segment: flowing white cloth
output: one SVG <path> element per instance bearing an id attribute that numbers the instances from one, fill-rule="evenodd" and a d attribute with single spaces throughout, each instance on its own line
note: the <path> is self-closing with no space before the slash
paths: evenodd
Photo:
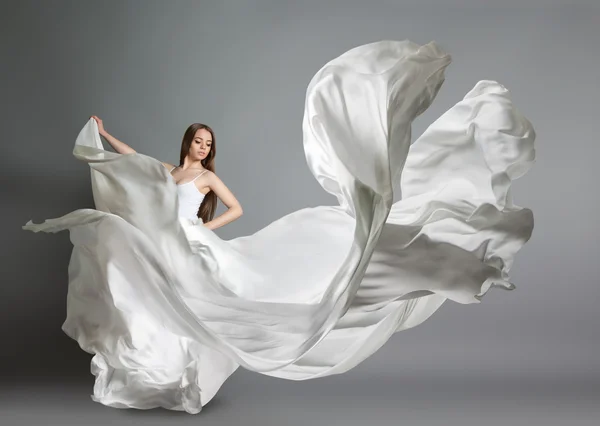
<path id="1" fill-rule="evenodd" d="M 93 400 L 114 407 L 150 408 L 158 406 L 197 414 L 238 366 L 285 379 L 304 380 L 348 371 L 377 350 L 395 332 L 416 326 L 432 315 L 446 299 L 461 303 L 477 303 L 492 285 L 512 289 L 508 273 L 516 253 L 530 237 L 533 229 L 532 211 L 512 204 L 510 182 L 524 174 L 535 161 L 533 126 L 513 107 L 506 89 L 494 81 L 479 81 L 467 95 L 433 124 L 411 145 L 411 121 L 429 106 L 441 86 L 450 57 L 433 42 L 420 46 L 409 41 L 383 41 L 356 47 L 326 64 L 312 79 L 307 90 L 303 124 L 305 153 L 309 168 L 324 189 L 337 197 L 340 205 L 301 209 L 274 222 L 254 234 L 226 241 L 197 221 L 177 216 L 177 193 L 174 180 L 159 161 L 141 153 L 123 155 L 104 150 L 93 118 L 82 128 L 72 153 L 90 166 L 95 209 L 81 209 L 37 225 L 30 221 L 22 228 L 32 231 L 56 232 L 68 229 L 74 247 L 70 263 L 67 316 L 62 329 L 92 356 L 92 371 L 96 376 Z M 402 199 L 393 204 L 394 185 L 401 190 Z"/>

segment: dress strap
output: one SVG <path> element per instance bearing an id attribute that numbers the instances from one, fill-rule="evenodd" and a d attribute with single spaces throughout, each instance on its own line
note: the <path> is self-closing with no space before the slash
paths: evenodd
<path id="1" fill-rule="evenodd" d="M 193 179 L 191 181 L 187 182 L 187 183 L 195 181 L 195 180 L 203 174 L 209 170 L 207 169 L 204 170 Z M 179 166 L 176 166 L 174 167 L 169 171 L 171 172 L 176 168 Z"/>
<path id="2" fill-rule="evenodd" d="M 209 170 L 207 169 L 206 169 L 203 171 L 193 179 L 189 182 L 193 182 L 194 181 L 203 174 Z"/>

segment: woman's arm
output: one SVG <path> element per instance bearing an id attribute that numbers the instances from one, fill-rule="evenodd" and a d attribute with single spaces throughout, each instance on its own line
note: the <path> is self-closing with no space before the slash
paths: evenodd
<path id="1" fill-rule="evenodd" d="M 118 153 L 123 154 L 128 154 L 138 152 L 126 144 L 117 139 L 104 130 L 103 133 L 100 133 Z M 169 163 L 164 162 L 160 161 L 167 170 L 171 171 L 175 166 Z"/>
<path id="2" fill-rule="evenodd" d="M 203 225 L 212 230 L 216 229 L 237 219 L 242 216 L 243 212 L 242 207 L 234 195 L 220 179 L 211 171 L 207 172 L 208 185 L 210 188 L 224 204 L 228 207 L 227 211 Z"/>
<path id="3" fill-rule="evenodd" d="M 134 149 L 129 146 L 108 133 L 105 129 L 103 125 L 103 121 L 98 117 L 94 115 L 89 118 L 94 118 L 97 123 L 100 136 L 104 137 L 111 146 L 117 152 L 121 154 L 126 154 L 137 153 Z M 161 162 L 165 168 L 166 168 L 170 171 L 175 167 L 169 163 Z"/>
<path id="4" fill-rule="evenodd" d="M 116 138 L 105 131 L 99 134 L 104 137 L 107 141 L 113 148 L 115 151 L 121 154 L 126 154 L 137 153 L 134 149 L 129 146 Z"/>
<path id="5" fill-rule="evenodd" d="M 98 125 L 98 129 L 100 136 L 104 137 L 111 146 L 115 151 L 121 154 L 126 154 L 137 153 L 134 149 L 127 145 L 108 133 L 105 129 L 103 125 L 103 121 L 99 117 L 95 116 L 90 117 L 95 119 Z"/>

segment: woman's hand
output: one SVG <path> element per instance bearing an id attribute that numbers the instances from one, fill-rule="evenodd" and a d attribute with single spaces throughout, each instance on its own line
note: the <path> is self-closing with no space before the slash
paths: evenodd
<path id="1" fill-rule="evenodd" d="M 98 130 L 100 135 L 104 136 L 105 134 L 105 130 L 103 125 L 103 121 L 98 117 L 94 115 L 89 118 L 94 118 L 98 125 Z"/>

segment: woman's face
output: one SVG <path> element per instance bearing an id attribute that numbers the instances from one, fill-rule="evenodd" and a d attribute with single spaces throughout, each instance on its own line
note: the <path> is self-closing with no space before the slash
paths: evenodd
<path id="1" fill-rule="evenodd" d="M 195 134 L 191 144 L 189 154 L 193 160 L 203 160 L 208 156 L 213 142 L 212 141 L 211 133 L 205 129 L 198 129 Z"/>

